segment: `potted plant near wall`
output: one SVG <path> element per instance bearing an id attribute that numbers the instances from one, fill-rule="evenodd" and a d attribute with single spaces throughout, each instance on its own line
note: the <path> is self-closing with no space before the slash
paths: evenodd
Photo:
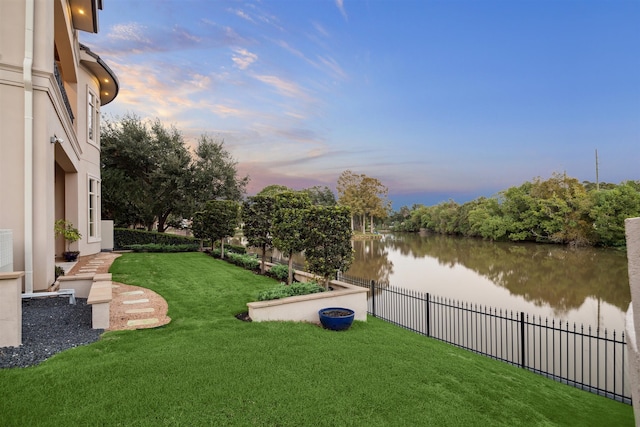
<path id="1" fill-rule="evenodd" d="M 72 223 L 63 219 L 58 219 L 55 223 L 54 229 L 56 237 L 61 236 L 63 237 L 66 243 L 66 251 L 62 254 L 66 261 L 71 262 L 76 260 L 80 252 L 78 251 L 70 251 L 70 245 L 75 242 L 81 239 L 82 235 L 79 233 L 78 229 L 74 227 Z"/>
<path id="2" fill-rule="evenodd" d="M 348 329 L 353 322 L 355 315 L 355 311 L 348 308 L 338 307 L 331 307 L 329 308 L 324 308 L 318 311 L 320 322 L 324 328 L 336 331 L 340 331 Z"/>

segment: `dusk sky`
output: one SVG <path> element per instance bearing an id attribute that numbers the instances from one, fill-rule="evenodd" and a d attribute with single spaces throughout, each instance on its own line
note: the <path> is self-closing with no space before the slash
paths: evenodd
<path id="1" fill-rule="evenodd" d="M 273 183 L 300 189 L 316 185 L 334 187 L 338 177 L 346 169 L 380 179 L 388 187 L 394 210 L 417 203 L 431 205 L 450 199 L 461 202 L 495 193 L 539 176 L 546 179 L 554 172 L 564 172 L 578 180 L 596 181 L 595 150 L 599 150 L 599 181 L 640 180 L 640 1 L 467 0 L 419 1 L 292 0 L 288 1 L 105 0 L 97 35 L 82 33 L 80 38 L 112 68 L 120 80 L 120 93 L 114 102 L 102 108 L 103 117 L 114 119 L 128 112 L 176 126 L 190 143 L 205 133 L 223 142 L 237 162 L 240 175 L 250 175 L 249 196 Z"/>

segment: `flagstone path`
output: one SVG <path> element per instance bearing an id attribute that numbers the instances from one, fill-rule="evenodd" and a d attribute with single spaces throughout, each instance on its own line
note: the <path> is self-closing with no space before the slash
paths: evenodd
<path id="1" fill-rule="evenodd" d="M 140 329 L 157 327 L 167 324 L 172 320 L 167 316 L 168 305 L 162 296 L 148 289 L 116 282 L 112 282 L 112 292 L 113 298 L 110 304 L 110 331 Z M 77 263 L 64 275 L 69 276 L 79 274 L 93 273 L 97 274 L 107 273 L 112 263 L 120 254 L 109 252 L 105 252 L 92 255 L 79 257 Z"/>

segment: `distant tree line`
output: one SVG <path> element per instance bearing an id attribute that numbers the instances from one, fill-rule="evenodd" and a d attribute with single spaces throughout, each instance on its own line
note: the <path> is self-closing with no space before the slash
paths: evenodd
<path id="1" fill-rule="evenodd" d="M 619 184 L 582 182 L 555 172 L 548 180 L 538 178 L 500 192 L 492 197 L 481 197 L 463 204 L 459 204 L 451 200 L 433 206 L 415 205 L 411 208 L 403 207 L 392 215 L 390 223 L 395 231 L 418 231 L 422 229 L 437 233 L 481 238 L 498 241 L 525 241 L 566 244 L 577 246 L 589 245 L 618 247 L 625 245 L 624 219 L 640 216 L 640 181 L 626 181 Z"/>

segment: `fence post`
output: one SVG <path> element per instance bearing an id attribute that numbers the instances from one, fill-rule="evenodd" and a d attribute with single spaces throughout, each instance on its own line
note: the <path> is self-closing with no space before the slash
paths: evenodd
<path id="1" fill-rule="evenodd" d="M 370 285 L 372 301 L 372 313 L 371 313 L 373 317 L 376 317 L 376 313 L 375 296 L 375 281 L 373 280 L 371 280 Z"/>
<path id="2" fill-rule="evenodd" d="M 521 368 L 525 368 L 526 366 L 525 354 L 526 349 L 525 332 L 525 316 L 524 312 L 520 312 L 520 328 L 521 350 L 521 359 L 520 357 L 521 362 L 520 364 Z"/>
<path id="3" fill-rule="evenodd" d="M 426 293 L 426 336 L 428 337 L 432 336 L 430 334 L 430 293 Z"/>

